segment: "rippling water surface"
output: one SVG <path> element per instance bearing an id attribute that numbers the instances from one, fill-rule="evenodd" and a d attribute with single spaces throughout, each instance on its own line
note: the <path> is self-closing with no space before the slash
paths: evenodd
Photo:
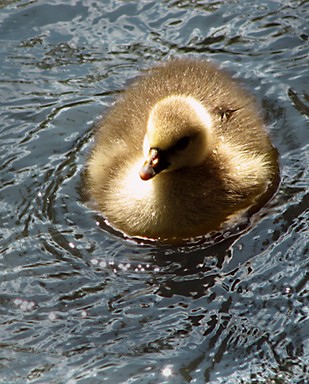
<path id="1" fill-rule="evenodd" d="M 308 378 L 309 350 L 308 295 L 308 256 L 309 74 L 309 2 L 300 0 L 254 1 L 248 0 L 213 1 L 185 0 L 159 1 L 59 1 L 0 1 L 0 141 L 1 193 L 0 211 L 1 225 L 0 274 L 0 383 L 6 383 L 252 383 L 306 383 Z M 244 233 L 224 238 L 212 244 L 204 243 L 183 247 L 159 247 L 152 244 L 135 244 L 99 227 L 99 216 L 83 204 L 80 193 L 82 170 L 93 140 L 92 125 L 112 103 L 120 90 L 145 67 L 168 58 L 187 54 L 211 58 L 233 72 L 255 93 L 264 111 L 272 140 L 280 152 L 282 181 L 276 197 L 254 217 L 252 227 Z"/>

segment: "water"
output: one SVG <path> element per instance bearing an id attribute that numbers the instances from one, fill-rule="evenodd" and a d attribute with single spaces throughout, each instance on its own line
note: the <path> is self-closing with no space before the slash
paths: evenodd
<path id="1" fill-rule="evenodd" d="M 308 71 L 309 37 L 309 2 L 296 0 L 264 1 L 120 1 L 0 1 L 0 102 L 1 136 L 0 159 L 1 172 L 0 327 L 0 383 L 91 383 L 305 383 L 308 379 L 308 253 L 309 76 Z M 282 181 L 276 197 L 254 217 L 252 227 L 242 234 L 228 236 L 213 244 L 203 243 L 180 248 L 136 243 L 122 238 L 97 225 L 101 218 L 84 205 L 80 196 L 82 170 L 93 141 L 92 126 L 127 83 L 143 68 L 172 56 L 186 54 L 211 58 L 232 71 L 255 93 L 265 113 L 272 140 L 280 152 Z"/>

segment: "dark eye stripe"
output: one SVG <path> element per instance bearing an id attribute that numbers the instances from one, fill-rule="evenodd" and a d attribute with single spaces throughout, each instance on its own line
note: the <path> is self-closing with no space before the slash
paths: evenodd
<path id="1" fill-rule="evenodd" d="M 183 137 L 177 141 L 177 143 L 175 144 L 173 149 L 178 150 L 183 150 L 187 148 L 189 144 L 191 139 L 190 136 L 185 136 Z"/>

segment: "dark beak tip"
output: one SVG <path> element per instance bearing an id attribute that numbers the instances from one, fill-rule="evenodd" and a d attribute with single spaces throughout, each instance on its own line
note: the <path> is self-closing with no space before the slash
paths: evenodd
<path id="1" fill-rule="evenodd" d="M 139 173 L 141 179 L 145 181 L 146 181 L 154 177 L 156 173 L 155 173 L 154 169 L 150 166 L 144 165 L 141 169 Z"/>

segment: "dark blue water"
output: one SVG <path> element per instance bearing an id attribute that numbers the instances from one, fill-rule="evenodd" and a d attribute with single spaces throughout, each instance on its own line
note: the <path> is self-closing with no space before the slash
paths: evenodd
<path id="1" fill-rule="evenodd" d="M 0 383 L 79 383 L 141 383 L 151 384 L 174 383 L 306 383 L 309 377 L 308 260 L 309 70 L 309 2 L 300 0 L 256 1 L 247 0 L 213 1 L 199 0 L 145 1 L 17 1 L 1 0 L 0 5 L 0 197 L 1 243 L 0 256 Z M 141 69 L 168 58 L 187 54 L 214 59 L 238 76 L 256 96 L 264 111 L 272 141 L 280 152 L 282 183 L 274 199 L 254 217 L 251 228 L 243 233 L 212 243 L 197 244 L 181 248 L 139 244 L 122 238 L 99 227 L 100 217 L 83 204 L 80 192 L 82 169 L 93 142 L 92 125 L 112 103 L 118 93 Z"/>

